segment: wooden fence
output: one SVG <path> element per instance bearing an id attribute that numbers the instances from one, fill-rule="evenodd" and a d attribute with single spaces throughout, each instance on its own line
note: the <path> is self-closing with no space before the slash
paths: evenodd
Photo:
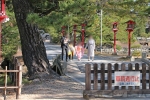
<path id="1" fill-rule="evenodd" d="M 132 94 L 150 94 L 150 66 L 147 67 L 145 63 L 144 62 L 141 66 L 137 63 L 134 65 L 133 66 L 130 62 L 127 67 L 125 64 L 118 65 L 120 64 L 114 64 L 114 66 L 111 64 L 107 64 L 107 66 L 104 65 L 106 64 L 100 64 L 98 67 L 98 64 L 94 64 L 92 68 L 91 64 L 86 64 L 85 67 L 85 90 L 83 92 L 83 96 L 84 98 L 97 97 L 101 97 L 108 96 L 106 97 L 112 96 L 110 97 L 122 96 Z M 114 81 L 114 77 L 113 76 L 115 71 L 139 71 L 140 73 L 141 78 L 140 79 L 140 86 L 115 86 L 113 85 Z"/>
<path id="2" fill-rule="evenodd" d="M 0 89 L 4 89 L 4 100 L 6 100 L 7 89 L 15 89 L 16 93 L 16 99 L 19 99 L 19 97 L 21 94 L 22 80 L 22 67 L 20 65 L 19 61 L 16 59 L 14 59 L 14 70 L 7 70 L 8 67 L 6 66 L 5 70 L 0 70 L 0 72 L 5 73 L 4 78 L 5 82 L 4 80 L 4 86 L 0 86 Z M 7 78 L 8 72 L 16 73 L 14 75 L 14 86 L 7 86 Z"/>

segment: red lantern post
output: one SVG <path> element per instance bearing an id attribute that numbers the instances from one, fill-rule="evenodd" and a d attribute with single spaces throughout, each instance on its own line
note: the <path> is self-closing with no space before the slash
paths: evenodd
<path id="1" fill-rule="evenodd" d="M 76 44 L 76 29 L 77 25 L 75 25 L 73 26 L 74 38 L 74 47 Z"/>
<path id="2" fill-rule="evenodd" d="M 1 31 L 2 29 L 1 25 L 3 21 L 7 18 L 5 11 L 5 0 L 0 0 L 0 61 L 2 61 L 2 35 Z"/>
<path id="3" fill-rule="evenodd" d="M 130 19 L 127 23 L 127 27 L 128 35 L 128 57 L 132 56 L 131 55 L 131 49 L 130 51 L 131 43 L 131 32 L 132 32 L 134 28 L 135 22 L 131 20 Z"/>
<path id="4" fill-rule="evenodd" d="M 85 28 L 86 24 L 82 24 L 81 27 L 82 25 L 82 45 L 84 48 L 84 44 L 85 38 L 84 40 L 85 35 L 84 37 L 85 33 Z"/>
<path id="5" fill-rule="evenodd" d="M 118 23 L 116 22 L 114 22 L 113 25 L 114 39 L 114 53 L 112 54 L 117 55 L 116 50 L 116 34 L 118 30 L 117 27 Z"/>
<path id="6" fill-rule="evenodd" d="M 65 34 L 65 28 L 67 27 L 63 26 L 62 25 L 62 30 L 61 33 L 63 37 Z"/>

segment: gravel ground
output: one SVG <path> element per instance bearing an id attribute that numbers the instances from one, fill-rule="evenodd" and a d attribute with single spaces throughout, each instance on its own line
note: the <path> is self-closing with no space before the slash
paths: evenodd
<path id="1" fill-rule="evenodd" d="M 23 85 L 22 89 L 22 93 L 20 99 L 18 100 L 31 100 L 42 99 L 52 100 L 57 99 L 57 100 L 61 99 L 68 100 L 83 100 L 82 97 L 82 91 L 84 90 L 84 86 L 78 83 L 70 78 L 66 76 L 58 77 L 59 76 L 54 76 L 44 75 L 46 76 L 42 76 L 42 78 L 36 79 L 34 79 L 31 83 L 27 85 Z M 11 93 L 14 92 L 11 90 L 7 92 L 7 100 L 15 100 L 15 93 Z M 3 100 L 3 96 L 1 94 L 0 99 L 1 100 Z"/>

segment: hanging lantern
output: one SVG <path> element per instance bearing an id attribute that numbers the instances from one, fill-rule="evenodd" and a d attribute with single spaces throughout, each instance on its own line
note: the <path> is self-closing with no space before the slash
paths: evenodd
<path id="1" fill-rule="evenodd" d="M 117 25 L 119 24 L 116 22 L 114 22 L 113 25 L 113 30 L 114 32 L 118 31 Z"/>
<path id="2" fill-rule="evenodd" d="M 82 26 L 82 30 L 84 30 L 84 27 L 87 25 L 84 23 L 80 26 Z"/>
<path id="3" fill-rule="evenodd" d="M 127 31 L 133 31 L 133 30 L 135 26 L 135 22 L 131 20 L 130 19 L 127 23 Z"/>

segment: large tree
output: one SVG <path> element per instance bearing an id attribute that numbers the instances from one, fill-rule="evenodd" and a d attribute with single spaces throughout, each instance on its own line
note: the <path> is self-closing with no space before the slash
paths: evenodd
<path id="1" fill-rule="evenodd" d="M 33 25 L 33 24 L 27 22 L 26 20 L 29 13 L 34 12 L 39 14 L 39 16 L 42 16 L 48 14 L 56 9 L 57 9 L 58 1 L 56 0 L 12 0 L 14 11 L 18 28 L 19 30 L 21 42 L 23 58 L 24 62 L 28 69 L 29 75 L 31 77 L 35 75 L 36 73 L 36 75 L 41 72 L 48 72 L 48 74 L 51 70 L 49 62 L 46 55 L 46 49 L 45 49 L 43 41 L 38 31 L 38 29 L 37 25 Z M 41 6 L 40 7 L 41 3 L 46 4 L 42 2 L 47 2 L 48 6 L 50 3 L 54 3 L 55 5 L 55 6 L 44 8 L 46 6 Z"/>

